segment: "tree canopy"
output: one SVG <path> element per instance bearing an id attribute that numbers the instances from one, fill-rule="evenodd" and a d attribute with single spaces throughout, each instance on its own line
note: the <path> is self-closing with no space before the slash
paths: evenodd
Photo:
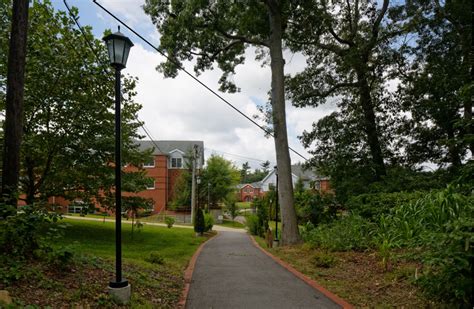
<path id="1" fill-rule="evenodd" d="M 30 22 L 27 46 L 28 54 L 25 85 L 24 138 L 21 147 L 21 162 L 20 183 L 21 191 L 26 194 L 25 200 L 28 204 L 54 196 L 63 196 L 71 200 L 79 198 L 86 202 L 94 198 L 105 203 L 108 195 L 112 194 L 114 179 L 113 166 L 109 163 L 114 161 L 114 92 L 113 73 L 108 64 L 106 51 L 102 42 L 93 36 L 90 27 L 85 27 L 85 35 L 96 51 L 99 59 L 91 51 L 80 31 L 74 28 L 74 22 L 65 12 L 55 11 L 49 1 L 33 3 L 30 8 Z M 137 78 L 123 77 L 122 147 L 124 161 L 140 166 L 145 154 L 139 152 L 133 140 L 140 138 L 137 130 L 141 124 L 135 116 L 142 106 L 134 101 Z M 0 4 L 0 30 L 2 38 L 8 37 L 9 12 L 12 1 L 2 0 Z M 144 174 L 140 170 L 124 177 L 124 188 L 140 191 L 144 186 L 134 186 L 129 184 L 144 183 Z M 0 80 L 4 80 L 6 60 L 3 53 L 0 55 Z M 4 109 L 4 88 L 0 88 L 0 109 Z M 8 50 L 6 40 L 0 41 L 2 50 Z"/>

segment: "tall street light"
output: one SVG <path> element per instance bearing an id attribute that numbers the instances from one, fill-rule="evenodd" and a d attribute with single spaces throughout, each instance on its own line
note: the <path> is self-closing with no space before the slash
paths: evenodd
<path id="1" fill-rule="evenodd" d="M 196 177 L 197 189 L 197 194 L 196 203 L 196 207 L 198 210 L 200 206 L 199 205 L 199 186 L 201 183 L 201 177 L 199 175 Z"/>
<path id="2" fill-rule="evenodd" d="M 118 32 L 108 35 L 103 38 L 107 46 L 110 63 L 115 70 L 115 204 L 116 208 L 115 210 L 116 218 L 115 227 L 116 249 L 116 280 L 109 283 L 109 288 L 112 294 L 120 301 L 125 303 L 129 301 L 130 297 L 130 286 L 127 280 L 123 279 L 122 274 L 122 258 L 121 235 L 121 212 L 122 208 L 121 197 L 121 70 L 125 68 L 127 61 L 130 49 L 133 45 L 130 39 L 121 33 L 119 28 Z"/>

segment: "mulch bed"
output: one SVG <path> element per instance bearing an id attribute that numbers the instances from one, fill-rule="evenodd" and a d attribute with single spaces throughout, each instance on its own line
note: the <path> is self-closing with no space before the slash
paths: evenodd
<path id="1" fill-rule="evenodd" d="M 181 273 L 169 269 L 164 265 L 153 265 L 149 267 L 128 264 L 124 264 L 124 277 L 128 279 L 132 286 L 132 302 L 127 306 L 119 306 L 110 299 L 107 293 L 108 282 L 114 277 L 114 262 L 93 257 L 91 261 L 75 261 L 71 267 L 64 269 L 38 262 L 31 262 L 19 269 L 22 274 L 22 278 L 8 285 L 0 282 L 0 289 L 8 290 L 15 303 L 20 306 L 32 305 L 37 307 L 68 308 L 123 308 L 142 305 L 155 308 L 174 308 L 179 300 L 184 282 Z"/>
<path id="2" fill-rule="evenodd" d="M 399 258 L 395 258 L 391 261 L 387 270 L 382 266 L 380 258 L 376 252 L 328 252 L 310 248 L 304 245 L 298 245 L 274 249 L 270 251 L 292 265 L 297 269 L 310 277 L 329 290 L 357 307 L 385 307 L 416 308 L 431 307 L 435 304 L 427 299 L 414 283 L 415 275 L 422 265 Z M 314 259 L 315 255 L 331 256 L 335 262 L 328 267 L 319 267 L 315 265 Z"/>

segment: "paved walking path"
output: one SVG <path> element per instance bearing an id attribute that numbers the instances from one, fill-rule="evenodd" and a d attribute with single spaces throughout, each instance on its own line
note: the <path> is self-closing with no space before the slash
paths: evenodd
<path id="1" fill-rule="evenodd" d="M 286 309 L 301 308 L 341 308 L 322 294 L 299 279 L 278 264 L 253 245 L 248 234 L 224 231 L 206 243 L 196 262 L 188 296 L 186 308 L 212 308 L 216 309 L 227 308 L 282 308 Z"/>

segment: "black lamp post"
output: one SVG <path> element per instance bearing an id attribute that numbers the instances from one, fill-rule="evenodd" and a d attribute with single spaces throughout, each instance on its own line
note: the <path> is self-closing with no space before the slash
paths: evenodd
<path id="1" fill-rule="evenodd" d="M 277 166 L 274 166 L 274 168 L 276 176 L 276 188 L 275 207 L 275 241 L 278 241 L 278 212 L 279 208 L 278 191 L 278 171 Z"/>
<path id="2" fill-rule="evenodd" d="M 210 208 L 210 189 L 211 185 L 208 181 L 208 193 L 207 191 L 208 195 L 208 197 L 207 210 L 209 214 Z"/>
<path id="3" fill-rule="evenodd" d="M 196 178 L 197 188 L 196 192 L 197 190 L 196 196 L 197 194 L 196 201 L 196 205 L 197 207 L 195 208 L 199 209 L 199 186 L 201 182 L 201 179 L 199 175 Z"/>
<path id="4" fill-rule="evenodd" d="M 130 39 L 122 34 L 119 26 L 119 31 L 108 35 L 103 38 L 107 46 L 111 66 L 115 68 L 115 203 L 116 207 L 115 211 L 116 215 L 115 229 L 116 247 L 116 276 L 115 281 L 111 281 L 108 285 L 112 288 L 122 288 L 128 286 L 128 281 L 122 278 L 122 258 L 121 235 L 121 177 L 121 70 L 125 68 L 127 61 L 130 49 L 133 45 Z"/>

